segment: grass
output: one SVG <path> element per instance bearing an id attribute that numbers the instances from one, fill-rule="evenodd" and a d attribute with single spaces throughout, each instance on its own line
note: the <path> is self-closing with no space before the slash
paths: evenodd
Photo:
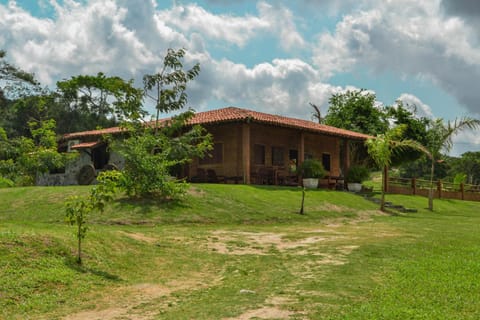
<path id="1" fill-rule="evenodd" d="M 268 315 L 272 318 L 311 319 L 474 319 L 480 318 L 480 220 L 478 203 L 449 200 L 435 200 L 435 212 L 426 211 L 427 198 L 389 195 L 389 201 L 418 209 L 418 213 L 387 215 L 377 212 L 377 205 L 349 193 L 322 190 L 306 192 L 306 216 L 297 215 L 302 194 L 299 189 L 234 185 L 195 185 L 185 201 L 162 204 L 154 201 L 131 201 L 121 197 L 102 214 L 93 216 L 84 246 L 84 266 L 80 267 L 74 263 L 75 240 L 72 227 L 65 225 L 63 201 L 71 194 L 87 194 L 89 187 L 25 188 L 0 189 L 0 319 L 90 319 L 94 318 L 111 319 L 216 319 Z"/>

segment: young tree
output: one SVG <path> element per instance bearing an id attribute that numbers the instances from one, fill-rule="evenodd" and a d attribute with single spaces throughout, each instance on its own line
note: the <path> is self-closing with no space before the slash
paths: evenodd
<path id="1" fill-rule="evenodd" d="M 186 93 L 187 83 L 195 78 L 200 73 L 200 67 L 198 63 L 194 65 L 191 69 L 185 71 L 182 60 L 185 54 L 185 49 L 180 49 L 176 51 L 172 49 L 168 49 L 164 61 L 162 69 L 158 73 L 150 75 L 145 75 L 143 78 L 145 96 L 154 102 L 156 110 L 155 125 L 155 132 L 158 132 L 160 112 L 162 113 L 179 110 L 185 107 L 188 98 Z"/>
<path id="2" fill-rule="evenodd" d="M 406 139 L 404 140 L 400 140 L 405 129 L 405 126 L 399 126 L 389 130 L 384 134 L 377 135 L 375 138 L 368 139 L 366 142 L 368 153 L 382 171 L 382 191 L 380 209 L 381 211 L 385 211 L 385 194 L 384 175 L 385 171 L 392 162 L 392 158 L 396 152 L 407 149 L 412 149 L 421 151 L 428 155 L 430 154 L 427 149 L 419 143 L 413 140 Z"/>
<path id="3" fill-rule="evenodd" d="M 122 176 L 121 172 L 117 171 L 103 171 L 97 178 L 98 184 L 92 188 L 88 196 L 83 198 L 77 196 L 73 196 L 68 199 L 66 203 L 66 219 L 69 224 L 77 227 L 76 231 L 77 243 L 77 263 L 82 265 L 82 241 L 86 236 L 88 220 L 88 216 L 91 212 L 96 211 L 103 212 L 106 204 L 111 201 L 112 201 L 117 191 L 117 186 Z"/>
<path id="4" fill-rule="evenodd" d="M 124 185 L 128 195 L 136 197 L 154 196 L 161 200 L 176 198 L 186 191 L 186 185 L 183 180 L 178 180 L 173 177 L 173 169 L 185 164 L 195 157 L 203 157 L 211 148 L 211 138 L 202 127 L 196 125 L 190 126 L 188 122 L 194 114 L 193 110 L 183 112 L 167 121 L 160 122 L 159 117 L 161 112 L 175 111 L 183 108 L 187 102 L 186 86 L 188 82 L 194 79 L 201 69 L 197 63 L 191 70 L 184 71 L 182 60 L 186 50 L 181 49 L 177 51 L 169 49 L 164 59 L 163 69 L 157 74 L 144 76 L 145 96 L 155 102 L 156 112 L 155 121 L 146 125 L 133 126 L 128 123 L 130 137 L 119 142 L 115 146 L 125 158 Z"/>
<path id="5" fill-rule="evenodd" d="M 427 133 L 428 145 L 428 149 L 431 155 L 430 184 L 428 206 L 429 210 L 433 211 L 433 193 L 434 188 L 433 184 L 435 164 L 441 158 L 441 151 L 449 152 L 453 145 L 452 137 L 465 129 L 477 129 L 480 125 L 480 120 L 467 117 L 465 117 L 459 120 L 456 118 L 453 122 L 449 121 L 445 124 L 442 118 L 433 121 Z"/>

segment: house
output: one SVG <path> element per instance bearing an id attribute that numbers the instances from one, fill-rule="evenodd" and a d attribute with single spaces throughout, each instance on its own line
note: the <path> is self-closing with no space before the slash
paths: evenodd
<path id="1" fill-rule="evenodd" d="M 234 107 L 196 113 L 189 123 L 190 125 L 201 124 L 213 137 L 213 149 L 210 156 L 200 159 L 194 159 L 183 171 L 183 175 L 193 181 L 200 181 L 211 176 L 202 176 L 204 172 L 211 173 L 227 182 L 244 183 L 270 183 L 274 184 L 291 183 L 288 178 L 293 176 L 290 171 L 291 167 L 303 162 L 307 158 L 315 158 L 321 160 L 330 177 L 339 177 L 349 168 L 349 141 L 362 142 L 370 136 L 364 134 L 320 124 L 310 121 L 275 115 Z M 92 182 L 95 171 L 107 167 L 123 168 L 123 160 L 119 155 L 109 152 L 101 137 L 106 134 L 120 135 L 123 130 L 119 127 L 105 129 L 65 134 L 61 142 L 71 150 L 79 150 L 81 154 L 79 161 L 71 168 L 67 168 L 66 173 L 70 178 L 63 179 L 70 184 L 76 175 L 78 183 Z"/>

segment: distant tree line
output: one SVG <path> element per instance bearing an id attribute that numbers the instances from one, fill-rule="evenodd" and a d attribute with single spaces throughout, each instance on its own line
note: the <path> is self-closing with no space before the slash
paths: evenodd
<path id="1" fill-rule="evenodd" d="M 402 136 L 397 138 L 415 141 L 424 146 L 432 154 L 435 168 L 432 178 L 452 181 L 460 174 L 465 174 L 465 182 L 475 184 L 480 183 L 480 152 L 469 151 L 458 157 L 447 156 L 452 146 L 452 137 L 463 129 L 473 129 L 479 126 L 479 120 L 467 117 L 453 121 L 445 121 L 441 119 L 434 119 L 418 115 L 416 106 L 397 101 L 393 106 L 385 106 L 378 103 L 375 94 L 365 89 L 360 89 L 333 94 L 329 100 L 329 108 L 324 117 L 320 116 L 319 108 L 312 104 L 313 117 L 321 123 L 375 136 L 384 135 L 391 129 L 402 126 Z M 397 168 L 399 177 L 431 179 L 432 170 L 432 160 L 422 152 L 414 148 L 404 148 L 399 152 L 394 154 L 390 165 Z M 352 160 L 371 166 L 371 163 L 365 163 L 366 155 L 366 149 L 361 146 L 357 157 Z"/>

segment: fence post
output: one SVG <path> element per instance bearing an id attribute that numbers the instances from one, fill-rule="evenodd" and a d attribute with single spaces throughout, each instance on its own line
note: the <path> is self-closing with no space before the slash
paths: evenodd
<path id="1" fill-rule="evenodd" d="M 460 185 L 461 196 L 461 200 L 464 200 L 464 185 L 463 181 Z"/>
<path id="2" fill-rule="evenodd" d="M 438 197 L 439 199 L 442 198 L 442 182 L 443 181 L 439 180 L 437 182 L 437 187 Z"/>
<path id="3" fill-rule="evenodd" d="M 415 177 L 411 179 L 411 183 L 412 193 L 414 195 L 416 195 L 416 179 Z"/>

